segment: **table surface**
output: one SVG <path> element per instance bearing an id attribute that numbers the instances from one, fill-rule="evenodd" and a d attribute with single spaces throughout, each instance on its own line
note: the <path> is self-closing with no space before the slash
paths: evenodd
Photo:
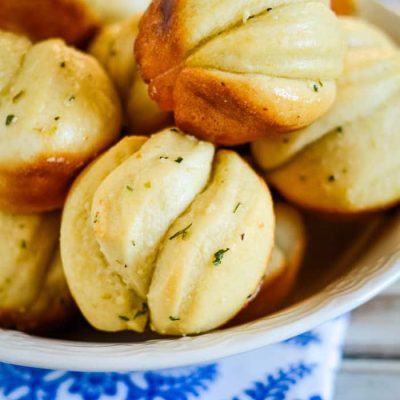
<path id="1" fill-rule="evenodd" d="M 335 400 L 400 400 L 400 281 L 399 281 L 373 300 L 353 312 L 350 326 L 347 334 L 342 367 L 338 375 Z"/>

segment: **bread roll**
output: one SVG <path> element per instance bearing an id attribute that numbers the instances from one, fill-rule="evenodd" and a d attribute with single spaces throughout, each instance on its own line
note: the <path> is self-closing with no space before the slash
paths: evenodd
<path id="1" fill-rule="evenodd" d="M 102 68 L 94 58 L 68 47 L 60 40 L 53 39 L 33 45 L 26 38 L 9 33 L 0 31 L 0 88 L 1 92 L 0 119 L 0 209 L 19 213 L 45 211 L 61 207 L 70 184 L 72 180 L 83 166 L 96 155 L 109 146 L 118 138 L 121 121 L 121 114 L 119 101 L 112 84 Z"/>
<path id="2" fill-rule="evenodd" d="M 275 203 L 274 210 L 276 220 L 275 235 L 275 241 L 271 256 L 265 276 L 259 288 L 250 298 L 250 300 L 243 310 L 231 321 L 230 325 L 248 322 L 267 315 L 277 310 L 287 298 L 295 285 L 297 276 L 304 256 L 306 244 L 306 233 L 303 219 L 300 213 L 295 209 L 289 205 L 284 203 Z"/>
<path id="3" fill-rule="evenodd" d="M 153 133 L 167 125 L 169 120 L 169 113 L 162 112 L 157 103 L 150 98 L 148 93 L 147 86 L 140 77 L 133 54 L 133 47 L 138 31 L 138 23 L 141 15 L 136 15 L 125 21 L 106 26 L 100 32 L 91 45 L 89 50 L 92 55 L 97 58 L 107 71 L 117 87 L 125 109 L 125 121 L 130 133 L 139 134 L 144 134 Z"/>
<path id="4" fill-rule="evenodd" d="M 38 41 L 50 38 L 63 38 L 68 44 L 80 45 L 85 43 L 95 32 L 98 26 L 98 20 L 95 13 L 89 8 L 86 0 L 0 0 L 0 29 L 7 30 L 27 36 L 34 41 Z"/>
<path id="5" fill-rule="evenodd" d="M 399 126 L 400 120 L 400 52 L 383 33 L 378 33 L 376 28 L 358 20 L 344 19 L 344 25 L 348 33 L 349 52 L 347 56 L 345 72 L 338 82 L 338 96 L 334 106 L 326 115 L 307 128 L 273 139 L 263 139 L 254 143 L 252 149 L 254 157 L 260 166 L 267 171 L 268 180 L 287 198 L 305 207 L 331 213 L 350 214 L 386 208 L 400 201 L 400 166 L 398 155 L 400 144 Z"/>
<path id="6" fill-rule="evenodd" d="M 63 273 L 59 253 L 56 249 L 58 245 L 59 221 L 59 214 L 11 214 L 0 211 L 0 326 L 32 332 L 43 332 L 62 325 L 72 314 L 74 307 Z"/>
<path id="7" fill-rule="evenodd" d="M 154 0 L 142 18 L 136 46 L 136 56 L 144 80 L 150 84 L 150 94 L 165 111 L 174 111 L 177 125 L 189 133 L 218 144 L 231 145 L 245 143 L 270 134 L 274 131 L 285 132 L 308 125 L 326 112 L 334 102 L 336 90 L 335 80 L 342 71 L 345 46 L 341 28 L 336 18 L 323 1 L 268 0 L 258 1 L 242 1 L 186 0 L 172 3 L 166 0 Z"/>
<path id="8" fill-rule="evenodd" d="M 274 220 L 271 197 L 265 184 L 240 157 L 231 151 L 221 150 L 214 155 L 214 146 L 182 134 L 172 127 L 147 139 L 142 137 L 127 137 L 89 166 L 77 179 L 68 197 L 63 215 L 61 234 L 61 248 L 63 264 L 72 293 L 86 319 L 97 329 L 108 331 L 132 330 L 142 332 L 149 321 L 152 329 L 162 334 L 180 335 L 204 332 L 222 325 L 238 312 L 247 301 L 247 294 L 255 291 L 264 273 L 273 243 Z"/>

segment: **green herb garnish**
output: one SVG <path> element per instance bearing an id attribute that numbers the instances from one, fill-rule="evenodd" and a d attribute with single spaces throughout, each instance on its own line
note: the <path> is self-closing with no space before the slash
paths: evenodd
<path id="1" fill-rule="evenodd" d="M 177 162 L 175 163 L 180 163 L 184 160 L 183 159 L 182 157 L 179 157 L 173 161 Z"/>
<path id="2" fill-rule="evenodd" d="M 170 316 L 169 316 L 169 319 L 172 321 L 178 321 L 181 319 L 176 317 Z"/>
<path id="3" fill-rule="evenodd" d="M 26 240 L 21 240 L 20 245 L 20 246 L 22 249 L 26 249 L 27 248 L 27 244 Z"/>
<path id="4" fill-rule="evenodd" d="M 134 319 L 135 319 L 142 316 L 146 315 L 148 311 L 148 307 L 147 303 L 143 302 L 142 305 L 142 309 L 137 311 L 134 317 Z"/>
<path id="5" fill-rule="evenodd" d="M 126 185 L 126 189 L 131 192 L 133 191 L 133 189 L 130 185 Z"/>
<path id="6" fill-rule="evenodd" d="M 144 186 L 146 189 L 150 189 L 152 186 L 151 182 L 149 181 L 145 183 Z"/>
<path id="7" fill-rule="evenodd" d="M 169 157 L 167 156 L 161 156 L 158 158 L 167 160 Z"/>
<path id="8" fill-rule="evenodd" d="M 68 102 L 71 103 L 75 101 L 76 99 L 77 98 L 73 95 L 72 95 L 68 98 Z"/>
<path id="9" fill-rule="evenodd" d="M 342 126 L 338 126 L 336 129 L 336 132 L 341 133 L 343 133 L 343 127 Z"/>
<path id="10" fill-rule="evenodd" d="M 124 321 L 129 321 L 129 318 L 125 316 L 119 315 L 118 318 Z"/>
<path id="11" fill-rule="evenodd" d="M 217 251 L 214 255 L 213 265 L 216 266 L 220 265 L 224 256 L 224 254 L 230 250 L 231 249 L 227 248 L 225 249 L 221 249 Z"/>
<path id="12" fill-rule="evenodd" d="M 9 116 L 8 114 L 5 121 L 5 125 L 8 126 L 12 124 L 16 117 L 14 116 L 16 115 L 11 114 Z"/>
<path id="13" fill-rule="evenodd" d="M 335 182 L 336 181 L 336 177 L 333 175 L 329 175 L 331 176 L 328 176 L 327 180 L 330 182 Z"/>
<path id="14" fill-rule="evenodd" d="M 172 132 L 179 133 L 179 130 L 176 128 L 171 128 L 170 131 Z"/>
<path id="15" fill-rule="evenodd" d="M 177 232 L 168 239 L 171 240 L 172 240 L 180 236 L 182 236 L 182 240 L 183 239 L 187 236 L 188 232 L 187 232 L 190 228 L 192 225 L 192 223 L 191 222 L 188 226 L 181 230 Z"/>
<path id="16" fill-rule="evenodd" d="M 313 87 L 314 92 L 318 92 L 319 90 L 318 85 L 316 84 L 314 84 Z"/>
<path id="17" fill-rule="evenodd" d="M 242 204 L 243 203 L 238 202 L 236 206 L 233 211 L 234 215 L 236 213 L 239 208 Z"/>

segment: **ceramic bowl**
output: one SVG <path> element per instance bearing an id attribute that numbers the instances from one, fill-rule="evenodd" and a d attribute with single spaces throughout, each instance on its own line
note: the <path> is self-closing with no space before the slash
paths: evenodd
<path id="1" fill-rule="evenodd" d="M 14 331 L 0 330 L 0 361 L 29 366 L 56 369 L 87 371 L 134 371 L 175 367 L 206 362 L 252 350 L 286 339 L 316 327 L 357 307 L 370 299 L 400 277 L 400 213 L 393 212 L 385 217 L 373 217 L 356 221 L 326 222 L 310 215 L 306 217 L 310 244 L 305 263 L 300 275 L 298 285 L 292 297 L 285 307 L 273 314 L 249 323 L 197 336 L 180 338 L 166 338 L 132 333 L 108 334 L 95 331 L 78 319 L 69 331 L 52 338 L 36 337 Z"/>

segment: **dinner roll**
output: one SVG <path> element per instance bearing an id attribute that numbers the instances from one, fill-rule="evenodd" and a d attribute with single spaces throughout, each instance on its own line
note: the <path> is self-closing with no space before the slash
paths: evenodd
<path id="1" fill-rule="evenodd" d="M 43 332 L 62 325 L 71 315 L 74 309 L 72 298 L 69 293 L 62 269 L 60 256 L 58 250 L 59 215 L 54 213 L 48 214 L 10 214 L 0 210 L 0 326 L 32 332 Z"/>
<path id="2" fill-rule="evenodd" d="M 61 232 L 61 251 L 64 268 L 71 291 L 86 319 L 97 329 L 108 331 L 132 330 L 142 332 L 149 320 L 152 329 L 162 334 L 182 335 L 203 332 L 216 328 L 232 318 L 246 304 L 248 294 L 255 291 L 265 271 L 273 243 L 274 219 L 271 196 L 266 185 L 236 153 L 226 150 L 216 152 L 212 145 L 181 134 L 175 127 L 156 134 L 149 139 L 142 137 L 127 137 L 85 169 L 73 185 L 64 209 Z"/>
<path id="3" fill-rule="evenodd" d="M 107 23 L 114 22 L 126 19 L 135 14 L 142 13 L 146 10 L 151 0 L 86 0 L 89 5 L 93 8 L 100 17 L 103 22 Z"/>
<path id="4" fill-rule="evenodd" d="M 167 125 L 169 118 L 169 114 L 161 111 L 156 102 L 151 99 L 148 93 L 147 86 L 140 77 L 133 54 L 133 50 L 134 42 L 138 32 L 138 23 L 141 15 L 135 15 L 128 20 L 110 25 L 103 28 L 90 47 L 90 53 L 100 61 L 109 74 L 116 86 L 123 101 L 125 116 L 125 123 L 129 129 L 129 133 L 142 134 L 153 133 Z"/>
<path id="5" fill-rule="evenodd" d="M 397 203 L 400 199 L 400 168 L 398 153 L 400 146 L 400 53 L 389 39 L 364 22 L 346 19 L 344 26 L 347 27 L 349 47 L 345 71 L 338 83 L 338 96 L 334 106 L 327 114 L 307 128 L 274 139 L 266 138 L 252 144 L 253 155 L 260 166 L 267 171 L 268 180 L 287 198 L 305 207 L 332 213 L 356 213 L 385 208 Z"/>
<path id="6" fill-rule="evenodd" d="M 80 169 L 97 154 L 112 144 L 118 138 L 121 120 L 119 101 L 111 82 L 102 68 L 94 58 L 66 46 L 61 40 L 55 39 L 41 42 L 33 45 L 26 38 L 0 31 L 0 99 L 0 209 L 16 212 L 40 212 L 61 207 L 70 183 Z"/>
<path id="7" fill-rule="evenodd" d="M 257 319 L 277 310 L 287 298 L 294 286 L 304 256 L 306 244 L 306 233 L 303 219 L 300 213 L 290 205 L 280 202 L 273 205 L 276 220 L 275 235 L 275 241 L 271 256 L 265 276 L 258 290 L 251 296 L 249 295 L 250 300 L 243 310 L 232 320 L 230 324 L 235 324 L 247 322 Z"/>
<path id="8" fill-rule="evenodd" d="M 322 0 L 307 1 L 303 0 L 242 0 L 238 1 L 186 0 L 172 3 L 166 0 L 154 0 L 142 18 L 136 46 L 136 56 L 144 80 L 149 83 L 150 94 L 165 111 L 174 111 L 177 126 L 189 133 L 218 144 L 231 145 L 245 143 L 270 134 L 274 131 L 285 132 L 308 125 L 326 112 L 331 106 L 335 98 L 336 88 L 335 80 L 342 70 L 345 45 L 341 27 L 335 16 Z"/>
<path id="9" fill-rule="evenodd" d="M 21 34 L 26 35 L 34 41 L 57 37 L 62 38 L 69 44 L 80 45 L 85 43 L 95 32 L 98 26 L 98 20 L 95 13 L 89 8 L 86 0 L 0 0 L 0 29 L 12 31 Z"/>

